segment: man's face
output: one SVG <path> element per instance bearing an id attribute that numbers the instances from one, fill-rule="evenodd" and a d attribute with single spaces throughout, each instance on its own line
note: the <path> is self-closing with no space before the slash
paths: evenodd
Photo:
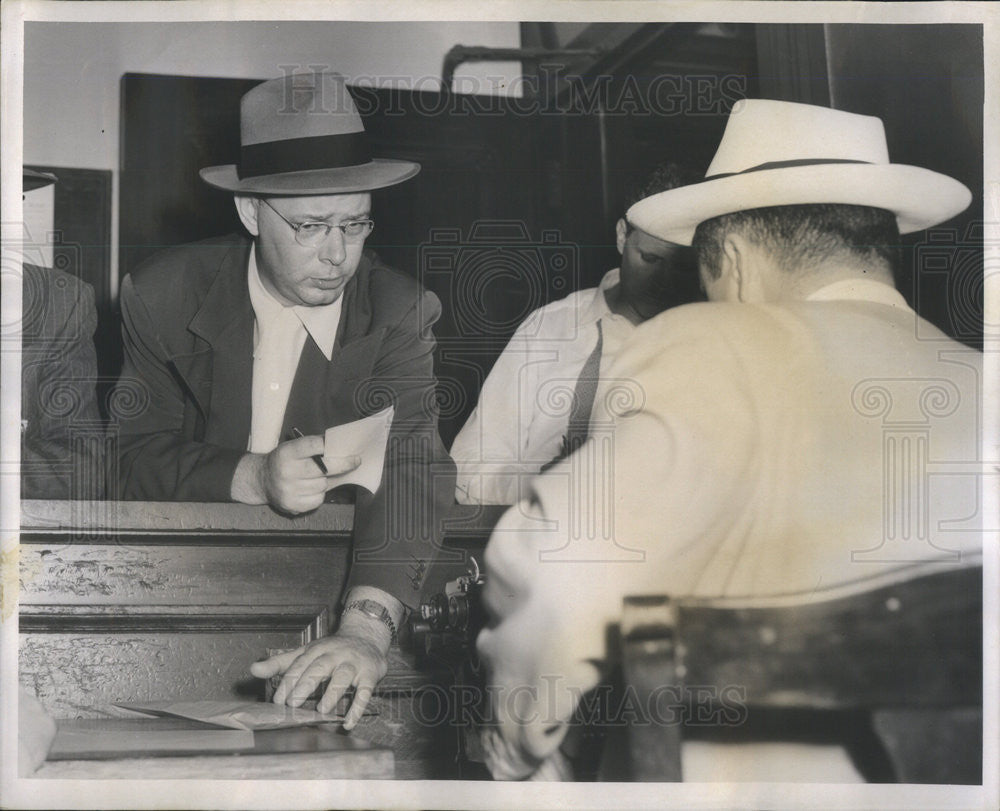
<path id="1" fill-rule="evenodd" d="M 622 296 L 642 318 L 647 319 L 671 307 L 701 299 L 697 267 L 693 252 L 690 248 L 658 239 L 639 229 L 633 227 L 626 235 L 622 246 L 621 275 L 621 288 Z"/>
<path id="2" fill-rule="evenodd" d="M 304 222 L 324 222 L 335 225 L 369 218 L 371 210 L 371 194 L 363 193 L 268 198 L 266 204 L 258 199 L 253 200 L 256 210 L 258 268 L 264 286 L 281 301 L 293 305 L 318 306 L 334 303 L 356 271 L 362 255 L 364 240 L 346 240 L 341 228 L 334 227 L 318 245 L 303 246 L 297 242 L 294 230 L 282 217 L 297 225 Z"/>

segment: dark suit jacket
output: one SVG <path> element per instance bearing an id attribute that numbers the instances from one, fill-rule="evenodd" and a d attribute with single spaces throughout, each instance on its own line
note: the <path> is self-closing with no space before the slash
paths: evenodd
<path id="1" fill-rule="evenodd" d="M 132 413 L 118 415 L 120 496 L 127 499 L 229 501 L 232 477 L 239 459 L 246 453 L 251 421 L 253 313 L 246 280 L 250 240 L 234 235 L 170 249 L 151 258 L 123 281 L 121 293 L 125 361 L 119 386 L 133 389 Z M 282 437 L 294 426 L 308 434 L 322 434 L 326 428 L 356 420 L 394 404 L 395 411 L 381 487 L 374 496 L 358 489 L 354 526 L 354 561 L 348 585 L 372 585 L 386 590 L 411 607 L 417 602 L 428 563 L 440 542 L 440 524 L 453 499 L 454 467 L 438 436 L 431 326 L 440 316 L 440 303 L 413 280 L 381 264 L 375 256 L 366 252 L 353 279 L 347 285 L 331 362 L 307 335 L 286 410 Z"/>
<path id="2" fill-rule="evenodd" d="M 58 270 L 25 264 L 23 268 L 22 291 L 21 420 L 21 498 L 94 499 L 102 497 L 104 484 L 103 459 L 104 429 L 96 401 L 97 361 L 93 338 L 97 323 L 93 288 L 72 275 Z"/>

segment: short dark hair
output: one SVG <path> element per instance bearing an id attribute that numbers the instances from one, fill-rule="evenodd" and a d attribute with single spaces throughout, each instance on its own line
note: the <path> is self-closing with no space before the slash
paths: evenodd
<path id="1" fill-rule="evenodd" d="M 672 161 L 666 161 L 657 165 L 652 171 L 637 182 L 632 184 L 626 193 L 622 215 L 624 217 L 628 209 L 638 201 L 658 193 L 698 182 L 705 179 L 689 165 Z"/>
<path id="2" fill-rule="evenodd" d="M 895 214 L 884 209 L 856 205 L 834 204 L 810 204 L 757 208 L 727 214 L 702 222 L 696 229 L 692 244 L 699 262 L 711 278 L 717 278 L 721 272 L 722 242 L 726 233 L 736 229 L 771 252 L 782 269 L 790 273 L 807 271 L 825 259 L 839 255 L 870 264 L 884 264 L 894 275 L 899 263 L 899 233 Z"/>

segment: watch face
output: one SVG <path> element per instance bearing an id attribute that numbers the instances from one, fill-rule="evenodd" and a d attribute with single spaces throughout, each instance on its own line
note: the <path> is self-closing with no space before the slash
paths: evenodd
<path id="1" fill-rule="evenodd" d="M 383 606 L 376 602 L 371 600 L 366 599 L 360 601 L 356 604 L 359 609 L 365 613 L 378 618 L 388 615 L 388 611 Z"/>
<path id="2" fill-rule="evenodd" d="M 385 607 L 376 601 L 368 599 L 363 599 L 350 603 L 344 611 L 355 610 L 381 622 L 389 629 L 393 639 L 395 639 L 397 631 L 395 625 L 389 612 Z"/>

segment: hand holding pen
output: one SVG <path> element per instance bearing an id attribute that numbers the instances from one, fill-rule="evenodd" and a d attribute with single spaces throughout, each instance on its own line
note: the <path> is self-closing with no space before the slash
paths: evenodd
<path id="1" fill-rule="evenodd" d="M 358 467 L 361 462 L 360 456 L 328 457 L 324 460 L 324 437 L 320 435 L 304 435 L 295 428 L 289 432 L 292 436 L 266 455 L 247 454 L 247 457 L 258 460 L 254 465 L 257 491 L 263 496 L 262 500 L 282 513 L 297 514 L 315 509 L 323 503 L 327 491 L 338 486 L 338 477 Z M 252 500 L 246 503 L 260 503 Z"/>
<path id="2" fill-rule="evenodd" d="M 319 454 L 310 456 L 324 475 L 328 474 L 327 468 L 323 460 L 322 454 Z M 296 427 L 291 427 L 292 439 L 299 439 L 304 438 L 305 435 Z M 348 468 L 349 470 L 354 468 Z"/>

